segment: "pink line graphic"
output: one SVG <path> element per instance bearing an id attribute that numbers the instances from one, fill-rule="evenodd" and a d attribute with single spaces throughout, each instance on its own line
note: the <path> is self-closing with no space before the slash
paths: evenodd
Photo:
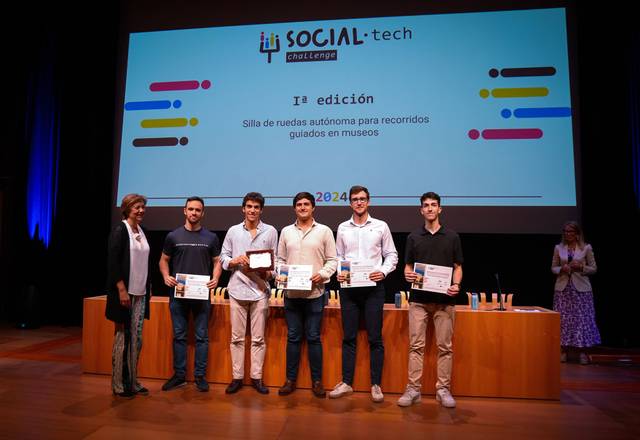
<path id="1" fill-rule="evenodd" d="M 199 81 L 195 80 L 190 80 L 186 81 L 179 81 L 161 82 L 157 82 L 151 83 L 149 87 L 152 92 L 172 91 L 183 90 L 193 90 L 197 89 L 200 85 Z M 202 88 L 205 89 L 209 88 L 211 84 L 210 81 L 206 80 L 202 82 Z"/>
<path id="2" fill-rule="evenodd" d="M 541 129 L 535 128 L 529 128 L 525 129 L 486 129 L 482 131 L 482 137 L 485 139 L 497 140 L 512 139 L 538 139 L 542 137 L 543 133 Z"/>

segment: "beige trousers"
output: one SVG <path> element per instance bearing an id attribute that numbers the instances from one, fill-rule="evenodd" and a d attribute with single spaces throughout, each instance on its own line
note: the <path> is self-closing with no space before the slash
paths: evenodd
<path id="1" fill-rule="evenodd" d="M 265 339 L 264 335 L 265 331 L 265 326 L 269 310 L 268 301 L 266 297 L 256 301 L 251 301 L 237 300 L 230 296 L 231 341 L 230 346 L 232 365 L 232 373 L 234 379 L 244 379 L 245 349 L 245 339 L 247 327 L 247 316 L 250 316 L 251 342 L 251 365 L 250 376 L 254 379 L 261 379 L 266 349 Z"/>
<path id="2" fill-rule="evenodd" d="M 455 306 L 443 304 L 431 303 L 424 304 L 411 302 L 409 309 L 409 338 L 410 342 L 408 368 L 408 386 L 420 391 L 423 368 L 426 331 L 429 318 L 433 319 L 435 331 L 435 337 L 438 350 L 437 365 L 437 375 L 436 390 L 444 388 L 450 389 L 453 358 L 452 341 L 455 317 Z"/>

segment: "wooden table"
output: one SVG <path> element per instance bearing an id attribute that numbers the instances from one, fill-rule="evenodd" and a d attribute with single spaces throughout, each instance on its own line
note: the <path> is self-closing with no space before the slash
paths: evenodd
<path id="1" fill-rule="evenodd" d="M 560 319 L 558 313 L 537 307 L 521 307 L 501 312 L 490 310 L 471 311 L 467 306 L 456 306 L 452 395 L 470 396 L 560 399 Z M 151 302 L 151 319 L 144 322 L 143 345 L 138 371 L 139 377 L 168 378 L 172 375 L 172 327 L 167 297 L 154 297 Z M 393 304 L 385 304 L 383 323 L 383 336 L 385 348 L 382 388 L 384 392 L 403 393 L 407 382 L 408 345 L 408 316 L 406 308 L 396 309 Z M 106 296 L 98 296 L 84 299 L 82 368 L 87 373 L 111 374 L 111 357 L 114 327 L 104 316 Z M 210 343 L 207 380 L 216 383 L 228 383 L 232 377 L 229 345 L 231 333 L 228 300 L 213 301 L 209 332 Z M 285 379 L 286 325 L 281 301 L 272 301 L 266 331 L 267 350 L 262 381 L 268 386 L 281 386 Z M 339 305 L 330 305 L 325 308 L 322 326 L 323 360 L 323 383 L 328 390 L 341 380 L 341 356 L 342 328 Z M 368 343 L 362 322 L 359 332 L 355 374 L 353 387 L 357 391 L 370 391 Z M 435 345 L 433 323 L 428 326 L 422 392 L 431 394 L 435 393 L 437 349 Z M 298 386 L 310 388 L 311 384 L 307 353 L 305 346 L 301 357 Z M 194 347 L 193 330 L 188 341 L 187 376 L 193 378 Z M 247 337 L 245 364 L 245 382 L 248 382 L 250 341 Z"/>

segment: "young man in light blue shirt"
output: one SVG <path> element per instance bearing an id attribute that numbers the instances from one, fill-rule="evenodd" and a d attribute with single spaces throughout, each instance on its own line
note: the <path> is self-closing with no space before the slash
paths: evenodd
<path id="1" fill-rule="evenodd" d="M 269 250 L 273 252 L 274 259 L 277 246 L 277 232 L 274 227 L 263 223 L 260 219 L 264 205 L 264 198 L 260 193 L 250 192 L 243 199 L 242 211 L 244 215 L 243 222 L 229 228 L 222 246 L 221 259 L 223 269 L 232 271 L 228 286 L 231 326 L 232 330 L 230 348 L 231 354 L 233 379 L 226 389 L 227 394 L 234 394 L 243 386 L 244 370 L 245 346 L 244 347 L 248 315 L 251 323 L 251 369 L 250 374 L 252 385 L 260 394 L 268 394 L 269 390 L 263 385 L 262 372 L 266 350 L 264 332 L 269 310 L 268 300 L 270 288 L 268 280 L 272 278 L 272 271 L 249 271 L 249 258 L 246 251 L 253 250 Z"/>

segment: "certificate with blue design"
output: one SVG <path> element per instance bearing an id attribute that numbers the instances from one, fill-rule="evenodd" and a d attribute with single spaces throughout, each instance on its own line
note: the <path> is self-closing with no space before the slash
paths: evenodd
<path id="1" fill-rule="evenodd" d="M 189 299 L 206 300 L 210 300 L 210 291 L 206 284 L 211 280 L 209 276 L 186 274 L 177 273 L 175 278 L 178 284 L 174 289 L 174 297 L 177 298 Z"/>
<path id="2" fill-rule="evenodd" d="M 365 260 L 340 260 L 340 272 L 346 280 L 340 283 L 340 287 L 343 288 L 364 287 L 375 286 L 376 282 L 370 280 L 369 276 L 375 269 L 375 264 L 373 261 Z"/>
<path id="3" fill-rule="evenodd" d="M 422 263 L 414 263 L 414 271 L 417 275 L 416 279 L 412 284 L 411 289 L 420 290 L 439 293 L 448 295 L 447 291 L 451 284 L 453 269 L 452 267 L 435 265 Z"/>
<path id="4" fill-rule="evenodd" d="M 278 266 L 276 278 L 276 286 L 278 289 L 297 290 L 303 290 L 310 291 L 312 288 L 312 284 L 311 280 L 313 269 L 312 265 L 283 265 Z"/>

